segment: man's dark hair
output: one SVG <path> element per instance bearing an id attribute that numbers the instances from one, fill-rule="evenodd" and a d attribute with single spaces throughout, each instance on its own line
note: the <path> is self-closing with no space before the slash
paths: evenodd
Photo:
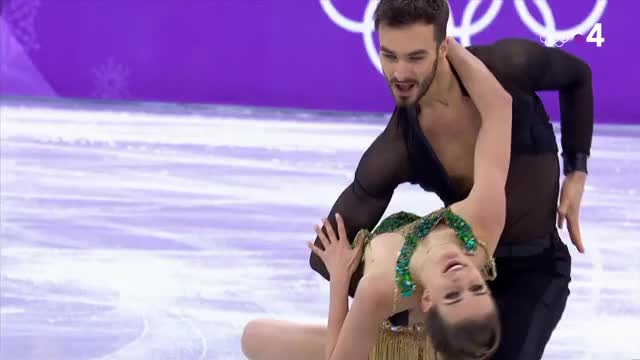
<path id="1" fill-rule="evenodd" d="M 375 29 L 378 30 L 381 24 L 392 27 L 400 27 L 410 25 L 417 23 L 423 23 L 427 25 L 434 25 L 435 31 L 435 40 L 439 44 L 445 39 L 446 35 L 447 24 L 449 16 L 449 9 L 447 0 L 380 0 L 374 13 Z"/>
<path id="2" fill-rule="evenodd" d="M 461 321 L 455 324 L 449 324 L 443 319 L 437 309 L 437 306 L 433 306 L 427 312 L 425 325 L 432 344 L 435 350 L 441 354 L 447 359 L 466 360 L 475 360 L 486 359 L 495 353 L 499 344 L 501 336 L 501 328 L 497 312 L 493 311 L 482 319 Z"/>

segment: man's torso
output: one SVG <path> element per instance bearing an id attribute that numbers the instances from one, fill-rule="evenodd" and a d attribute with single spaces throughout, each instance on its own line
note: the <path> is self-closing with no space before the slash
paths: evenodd
<path id="1" fill-rule="evenodd" d="M 509 175 L 506 188 L 507 196 L 507 220 L 502 242 L 519 241 L 541 236 L 555 228 L 555 213 L 559 180 L 557 150 L 554 133 L 542 104 L 535 93 L 529 94 L 511 90 L 513 98 L 512 154 Z M 473 184 L 473 178 L 475 143 L 481 123 L 480 115 L 470 98 L 465 96 L 461 102 L 446 105 L 439 105 L 414 113 L 413 118 L 411 112 L 405 115 L 405 126 L 409 126 L 409 132 L 421 132 L 408 137 L 409 156 L 413 173 L 412 183 L 418 184 L 426 190 L 437 194 L 446 205 L 459 201 L 467 196 Z"/>

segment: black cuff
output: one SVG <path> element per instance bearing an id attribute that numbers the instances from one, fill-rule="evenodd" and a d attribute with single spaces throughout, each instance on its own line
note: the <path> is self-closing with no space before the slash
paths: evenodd
<path id="1" fill-rule="evenodd" d="M 563 153 L 562 156 L 563 160 L 564 168 L 563 172 L 565 176 L 573 172 L 577 171 L 581 171 L 588 174 L 587 167 L 587 160 L 589 155 L 582 153 Z"/>

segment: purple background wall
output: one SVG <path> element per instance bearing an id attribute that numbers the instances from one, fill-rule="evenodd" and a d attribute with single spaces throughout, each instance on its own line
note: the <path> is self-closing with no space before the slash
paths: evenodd
<path id="1" fill-rule="evenodd" d="M 389 112 L 393 105 L 382 76 L 368 56 L 364 43 L 368 35 L 343 29 L 329 16 L 331 8 L 346 19 L 350 19 L 352 27 L 361 28 L 368 0 L 160 0 L 156 1 L 138 0 L 4 0 L 0 17 L 0 93 L 5 95 L 50 96 L 154 101 L 218 103 L 335 110 Z M 572 0 L 524 1 L 473 1 L 452 0 L 452 20 L 449 32 L 465 45 L 487 43 L 503 37 L 521 37 L 538 41 L 546 25 L 551 31 L 551 37 L 570 38 L 579 31 L 586 36 L 594 23 L 601 23 L 605 41 L 601 48 L 586 42 L 567 42 L 562 48 L 588 61 L 592 68 L 596 103 L 596 122 L 640 123 L 640 107 L 636 85 L 640 83 L 640 73 L 635 66 L 640 56 L 636 40 L 629 35 L 637 25 L 637 1 Z M 543 98 L 552 117 L 558 118 L 557 94 L 544 94 Z M 482 19 L 493 5 L 499 10 L 482 25 Z M 584 24 L 586 30 L 576 31 L 574 27 L 584 21 L 593 12 L 594 18 Z M 536 29 L 533 23 L 526 25 L 527 13 L 542 29 Z M 474 15 L 470 17 L 474 3 L 481 3 Z M 470 37 L 460 36 L 474 28 Z M 464 26 L 465 10 L 470 21 Z"/>

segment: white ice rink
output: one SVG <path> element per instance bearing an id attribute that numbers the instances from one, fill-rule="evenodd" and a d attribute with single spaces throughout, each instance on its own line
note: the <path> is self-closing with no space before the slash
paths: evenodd
<path id="1" fill-rule="evenodd" d="M 245 322 L 255 317 L 270 317 L 324 324 L 328 308 L 328 284 L 309 268 L 306 241 L 315 237 L 311 226 L 326 214 L 341 191 L 350 183 L 359 156 L 385 125 L 386 115 L 353 115 L 221 107 L 138 104 L 133 105 L 59 102 L 24 103 L 6 100 L 0 104 L 1 165 L 0 358 L 10 360 L 143 359 L 243 359 L 239 339 Z M 572 291 L 566 311 L 546 350 L 545 359 L 576 359 L 623 360 L 640 359 L 640 127 L 596 126 L 589 176 L 583 202 L 581 227 L 587 254 L 580 255 L 570 246 L 573 257 Z M 387 213 L 403 210 L 425 213 L 442 205 L 436 197 L 408 184 L 397 191 Z"/>

